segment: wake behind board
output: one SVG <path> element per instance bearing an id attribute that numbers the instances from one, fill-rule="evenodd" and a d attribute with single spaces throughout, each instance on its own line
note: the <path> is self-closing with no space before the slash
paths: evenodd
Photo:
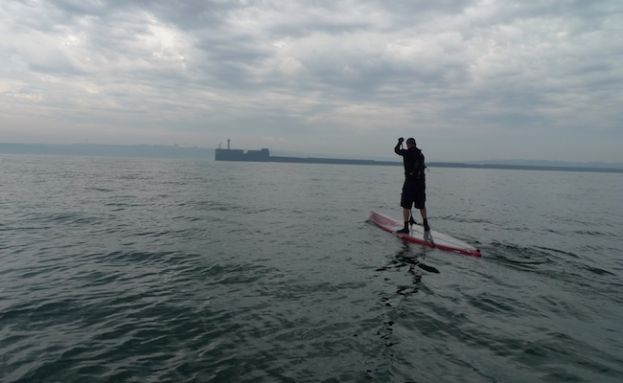
<path id="1" fill-rule="evenodd" d="M 403 224 L 391 218 L 379 213 L 371 211 L 369 220 L 378 227 L 393 234 L 400 239 L 410 242 L 441 250 L 458 253 L 464 255 L 480 257 L 481 255 L 480 250 L 458 239 L 452 237 L 448 235 L 431 230 L 429 233 L 425 233 L 423 227 L 419 225 L 414 225 L 410 234 L 402 234 L 395 232 L 403 228 Z"/>

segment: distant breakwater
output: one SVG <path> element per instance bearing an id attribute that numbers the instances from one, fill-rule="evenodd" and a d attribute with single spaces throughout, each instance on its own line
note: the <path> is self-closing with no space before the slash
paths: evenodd
<path id="1" fill-rule="evenodd" d="M 262 162 L 306 163 L 325 164 L 340 164 L 363 165 L 399 165 L 399 162 L 391 161 L 360 160 L 356 159 L 317 158 L 315 157 L 298 157 L 276 156 L 271 156 L 269 150 L 264 148 L 260 150 L 250 150 L 246 151 L 239 149 L 215 149 L 215 161 L 239 161 Z"/>
<path id="2" fill-rule="evenodd" d="M 291 163 L 328 164 L 363 165 L 391 166 L 402 165 L 402 162 L 394 161 L 369 160 L 308 157 L 272 156 L 267 148 L 259 150 L 225 149 L 215 149 L 215 161 L 266 162 Z M 495 164 L 464 163 L 456 162 L 427 162 L 428 167 L 450 168 L 483 169 L 531 170 L 556 171 L 602 172 L 613 173 L 623 173 L 623 169 L 570 166 L 547 166 L 525 165 Z"/>

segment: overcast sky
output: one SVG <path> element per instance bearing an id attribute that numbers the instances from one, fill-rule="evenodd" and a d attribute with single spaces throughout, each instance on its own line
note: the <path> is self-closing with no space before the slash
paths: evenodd
<path id="1" fill-rule="evenodd" d="M 185 146 L 215 147 L 231 138 L 235 147 L 296 151 L 331 155 L 388 157 L 398 136 L 414 136 L 430 161 L 513 159 L 623 162 L 623 0 L 498 1 L 494 0 L 297 1 L 41 0 L 0 0 L 0 142 L 43 143 L 179 144 Z"/>

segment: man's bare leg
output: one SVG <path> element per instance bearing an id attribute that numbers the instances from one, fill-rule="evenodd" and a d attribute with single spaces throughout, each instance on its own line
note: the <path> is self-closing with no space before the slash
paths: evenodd
<path id="1" fill-rule="evenodd" d="M 409 209 L 403 208 L 403 220 L 404 222 L 408 222 L 411 215 L 411 210 Z"/>
<path id="2" fill-rule="evenodd" d="M 407 209 L 403 208 L 403 217 L 404 225 L 403 229 L 398 230 L 397 233 L 405 234 L 409 234 L 409 231 L 408 224 L 411 212 L 410 209 Z"/>

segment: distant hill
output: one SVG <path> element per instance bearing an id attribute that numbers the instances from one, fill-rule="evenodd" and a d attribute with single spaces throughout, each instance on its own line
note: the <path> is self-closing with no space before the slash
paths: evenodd
<path id="1" fill-rule="evenodd" d="M 578 162 L 556 161 L 534 160 L 524 160 L 517 159 L 513 160 L 501 160 L 475 161 L 467 162 L 467 164 L 476 165 L 500 165 L 515 166 L 538 167 L 561 167 L 584 168 L 593 168 L 616 169 L 623 169 L 623 163 L 593 162 Z"/>
<path id="2" fill-rule="evenodd" d="M 69 144 L 65 145 L 55 144 L 32 144 L 0 143 L 0 153 L 9 154 L 53 155 L 71 155 L 94 156 L 127 157 L 144 157 L 167 158 L 206 158 L 213 159 L 215 153 L 212 149 L 193 147 L 185 147 L 162 145 L 110 145 L 88 144 Z"/>

